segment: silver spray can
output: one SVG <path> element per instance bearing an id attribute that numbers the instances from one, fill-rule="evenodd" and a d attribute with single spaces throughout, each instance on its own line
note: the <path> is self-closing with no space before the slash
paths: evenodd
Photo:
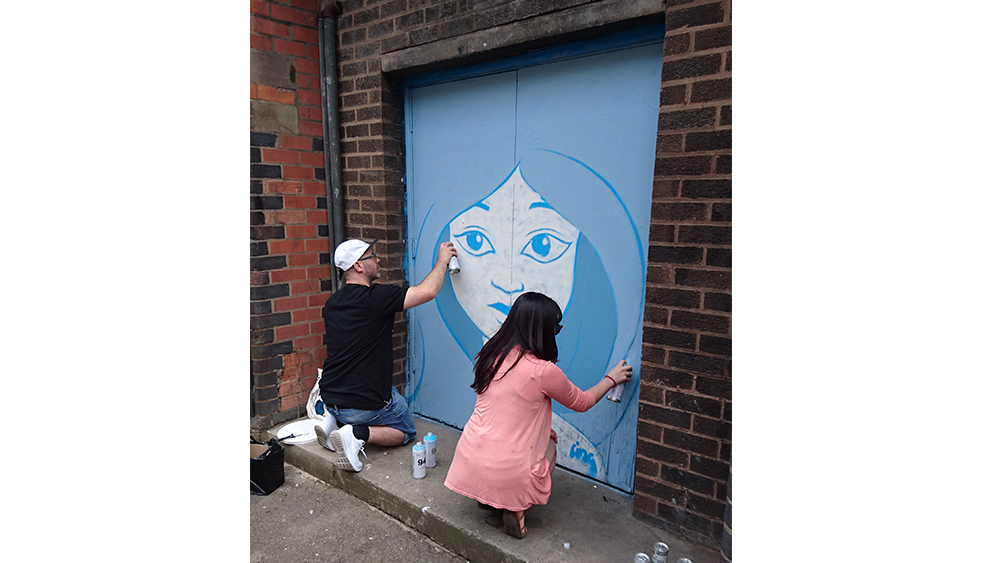
<path id="1" fill-rule="evenodd" d="M 647 554 L 643 553 L 637 553 L 634 558 L 634 563 L 650 563 L 650 558 Z"/>
<path id="2" fill-rule="evenodd" d="M 426 450 L 426 460 L 425 467 L 431 468 L 436 467 L 436 436 L 432 433 L 427 433 L 424 438 L 424 442 Z"/>
<path id="3" fill-rule="evenodd" d="M 620 403 L 622 399 L 624 394 L 624 390 L 626 383 L 626 381 L 615 386 L 607 393 L 606 398 L 607 399 L 613 402 Z"/>
<path id="4" fill-rule="evenodd" d="M 677 560 L 677 563 L 692 563 L 692 561 L 690 559 L 686 558 L 681 558 Z"/>
<path id="5" fill-rule="evenodd" d="M 426 448 L 422 442 L 418 442 L 412 447 L 413 463 L 413 478 L 418 479 L 424 478 L 426 475 Z"/>
<path id="6" fill-rule="evenodd" d="M 449 263 L 449 273 L 453 275 L 457 274 L 461 271 L 457 257 L 458 256 L 451 256 Z"/>
<path id="7" fill-rule="evenodd" d="M 669 547 L 663 542 L 658 542 L 653 545 L 652 563 L 667 563 L 668 557 Z"/>

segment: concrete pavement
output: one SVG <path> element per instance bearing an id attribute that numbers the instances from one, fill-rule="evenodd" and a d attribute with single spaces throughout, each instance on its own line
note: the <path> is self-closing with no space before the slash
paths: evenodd
<path id="1" fill-rule="evenodd" d="M 334 468 L 332 454 L 312 440 L 302 444 L 284 446 L 286 462 L 380 510 L 473 563 L 526 562 L 585 562 L 630 563 L 638 551 L 651 555 L 653 543 L 662 541 L 670 546 L 669 563 L 686 556 L 694 563 L 718 563 L 719 551 L 684 539 L 636 519 L 631 515 L 631 496 L 557 467 L 553 474 L 552 494 L 548 504 L 532 507 L 526 515 L 527 536 L 520 540 L 507 536 L 496 513 L 479 509 L 474 501 L 447 489 L 443 483 L 461 432 L 416 416 L 418 437 L 432 431 L 438 438 L 438 467 L 427 469 L 427 478 L 416 480 L 411 475 L 411 445 L 391 449 L 369 444 L 365 448 L 368 458 L 361 457 L 364 467 L 360 473 L 350 473 Z M 268 431 L 268 438 L 275 437 L 283 424 Z M 399 560 L 419 561 L 428 559 L 405 557 Z"/>
<path id="2" fill-rule="evenodd" d="M 325 563 L 384 563 L 390 561 L 417 561 L 431 563 L 465 563 L 466 560 L 349 494 L 337 489 L 286 463 L 284 484 L 268 496 L 250 496 L 250 563 L 320 562 Z"/>

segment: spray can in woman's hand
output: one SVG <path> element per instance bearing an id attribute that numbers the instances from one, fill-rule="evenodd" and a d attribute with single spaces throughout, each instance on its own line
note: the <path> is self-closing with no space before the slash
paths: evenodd
<path id="1" fill-rule="evenodd" d="M 623 397 L 625 387 L 628 381 L 628 378 L 620 383 L 614 386 L 606 395 L 606 399 L 613 402 L 620 403 Z"/>

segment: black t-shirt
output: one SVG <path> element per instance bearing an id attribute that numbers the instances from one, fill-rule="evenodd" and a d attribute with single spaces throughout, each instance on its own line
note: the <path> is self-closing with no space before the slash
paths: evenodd
<path id="1" fill-rule="evenodd" d="M 393 367 L 392 328 L 396 311 L 402 311 L 407 288 L 373 283 L 370 287 L 356 284 L 347 284 L 329 298 L 322 311 L 327 337 L 327 354 L 320 383 L 321 396 L 325 404 L 342 408 L 377 410 L 383 408 L 391 398 L 391 383 Z"/>

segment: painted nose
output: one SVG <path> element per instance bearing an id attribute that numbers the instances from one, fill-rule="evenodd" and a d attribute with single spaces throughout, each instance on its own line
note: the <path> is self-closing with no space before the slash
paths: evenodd
<path id="1" fill-rule="evenodd" d="M 523 283 L 517 288 L 506 289 L 497 284 L 496 281 L 491 281 L 491 285 L 497 289 L 505 293 L 505 294 L 512 295 L 523 291 L 524 287 Z"/>

